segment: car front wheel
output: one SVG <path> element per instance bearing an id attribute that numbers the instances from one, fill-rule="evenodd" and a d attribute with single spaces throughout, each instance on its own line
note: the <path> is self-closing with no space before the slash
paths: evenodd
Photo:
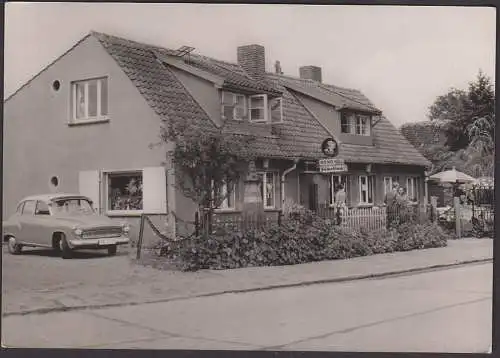
<path id="1" fill-rule="evenodd" d="M 71 259 L 73 255 L 73 253 L 66 240 L 65 236 L 63 235 L 59 241 L 59 248 L 63 259 Z"/>
<path id="2" fill-rule="evenodd" d="M 15 237 L 10 237 L 8 241 L 8 252 L 14 255 L 20 254 L 22 249 L 22 245 L 18 244 Z"/>

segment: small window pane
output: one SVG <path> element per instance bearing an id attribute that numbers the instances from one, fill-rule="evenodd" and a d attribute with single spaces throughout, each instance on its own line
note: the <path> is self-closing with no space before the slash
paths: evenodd
<path id="1" fill-rule="evenodd" d="M 254 120 L 265 120 L 265 110 L 263 109 L 251 109 L 251 119 Z"/>
<path id="2" fill-rule="evenodd" d="M 74 102 L 75 108 L 75 115 L 77 119 L 85 118 L 85 87 L 84 83 L 76 83 L 75 86 L 75 104 Z"/>
<path id="3" fill-rule="evenodd" d="M 223 106 L 224 115 L 225 119 L 234 119 L 234 107 L 232 106 Z"/>
<path id="4" fill-rule="evenodd" d="M 274 183 L 274 177 L 273 173 L 267 171 L 266 176 L 266 193 L 265 204 L 268 208 L 274 206 L 274 192 L 275 188 Z"/>
<path id="5" fill-rule="evenodd" d="M 251 107 L 254 108 L 263 108 L 264 106 L 264 98 L 262 97 L 252 97 L 250 98 L 251 102 Z"/>
<path id="6" fill-rule="evenodd" d="M 34 214 L 36 202 L 34 201 L 27 201 L 24 206 L 23 211 L 23 215 L 32 215 Z"/>
<path id="7" fill-rule="evenodd" d="M 101 82 L 101 115 L 103 116 L 107 116 L 108 114 L 108 90 L 107 79 L 105 78 L 100 80 Z"/>
<path id="8" fill-rule="evenodd" d="M 277 99 L 272 101 L 271 104 L 271 122 L 275 123 L 277 122 L 281 122 L 282 120 L 282 100 L 283 99 L 279 98 Z"/>
<path id="9" fill-rule="evenodd" d="M 143 186 L 142 173 L 121 173 L 119 174 L 108 174 L 108 210 L 143 210 Z"/>
<path id="10" fill-rule="evenodd" d="M 222 103 L 226 105 L 233 105 L 234 103 L 234 94 L 233 94 L 229 92 L 222 92 Z"/>
<path id="11" fill-rule="evenodd" d="M 351 133 L 351 128 L 350 117 L 346 114 L 342 114 L 341 117 L 341 132 L 344 133 Z"/>
<path id="12" fill-rule="evenodd" d="M 97 115 L 97 81 L 89 81 L 88 85 L 88 89 L 89 113 L 89 117 L 96 117 Z"/>

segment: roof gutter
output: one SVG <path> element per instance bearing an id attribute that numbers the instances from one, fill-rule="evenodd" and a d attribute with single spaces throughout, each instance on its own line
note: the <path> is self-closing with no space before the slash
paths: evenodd
<path id="1" fill-rule="evenodd" d="M 281 210 L 283 210 L 285 202 L 285 179 L 288 174 L 296 169 L 299 161 L 299 159 L 294 159 L 294 164 L 289 168 L 285 170 L 281 176 L 281 199 L 282 203 Z"/>

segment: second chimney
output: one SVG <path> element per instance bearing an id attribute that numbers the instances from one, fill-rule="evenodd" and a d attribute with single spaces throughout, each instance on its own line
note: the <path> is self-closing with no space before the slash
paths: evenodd
<path id="1" fill-rule="evenodd" d="M 241 46 L 237 48 L 237 59 L 238 63 L 252 78 L 259 79 L 263 79 L 265 75 L 265 49 L 263 46 L 256 44 Z"/>
<path id="2" fill-rule="evenodd" d="M 322 71 L 320 67 L 309 65 L 311 66 L 303 66 L 299 68 L 299 72 L 301 80 L 302 79 L 308 79 L 313 80 L 318 82 L 322 82 Z"/>

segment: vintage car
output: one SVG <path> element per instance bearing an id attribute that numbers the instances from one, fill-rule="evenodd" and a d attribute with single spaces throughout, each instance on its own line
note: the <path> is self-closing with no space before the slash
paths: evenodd
<path id="1" fill-rule="evenodd" d="M 48 194 L 27 197 L 20 201 L 17 207 L 16 213 L 3 223 L 3 240 L 7 243 L 9 252 L 13 254 L 20 254 L 23 247 L 44 247 L 51 248 L 61 253 L 62 258 L 71 258 L 74 250 L 83 249 L 107 249 L 110 256 L 116 254 L 118 245 L 129 244 L 129 226 L 125 224 L 120 224 L 107 217 L 97 214 L 92 207 L 92 201 L 85 196 L 74 194 Z"/>

